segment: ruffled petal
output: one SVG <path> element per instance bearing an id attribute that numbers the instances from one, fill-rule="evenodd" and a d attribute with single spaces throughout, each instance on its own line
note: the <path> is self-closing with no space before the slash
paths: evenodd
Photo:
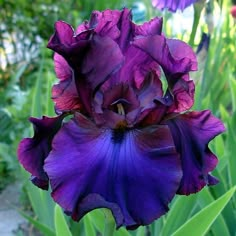
<path id="1" fill-rule="evenodd" d="M 93 12 L 90 20 L 90 24 L 92 24 L 95 28 L 95 32 L 99 34 L 101 36 L 106 36 L 117 42 L 123 53 L 129 44 L 130 41 L 133 36 L 131 33 L 132 22 L 131 21 L 131 11 L 126 8 L 125 7 L 122 11 L 116 10 L 110 10 L 108 9 L 102 12 L 96 11 Z"/>
<path id="2" fill-rule="evenodd" d="M 123 83 L 132 84 L 133 87 L 140 88 L 141 84 L 143 83 L 145 78 L 150 72 L 151 71 L 155 72 L 158 76 L 160 75 L 160 71 L 159 66 L 148 54 L 138 48 L 131 45 L 127 50 L 124 55 L 124 62 L 122 66 L 118 72 L 106 82 L 103 86 L 104 89 L 107 89 L 117 84 L 122 82 Z"/>
<path id="3" fill-rule="evenodd" d="M 182 11 L 189 6 L 197 1 L 198 0 L 152 0 L 152 5 L 157 8 L 161 10 L 164 10 L 162 9 L 166 8 L 170 11 L 175 12 L 178 10 L 182 10 Z"/>
<path id="4" fill-rule="evenodd" d="M 168 80 L 168 84 L 172 87 L 181 76 L 193 70 L 197 70 L 197 60 L 195 55 L 191 47 L 185 43 L 179 40 L 171 39 L 166 39 L 164 36 L 157 35 L 153 36 L 150 36 L 138 38 L 138 36 L 133 43 L 137 47 L 141 49 L 153 58 L 162 68 Z"/>
<path id="5" fill-rule="evenodd" d="M 161 35 L 162 30 L 162 26 L 163 20 L 164 19 L 156 17 L 150 20 L 151 21 L 146 22 L 141 25 L 137 25 L 133 23 L 133 27 L 134 35 L 137 36 L 144 36 L 157 35 Z"/>
<path id="6" fill-rule="evenodd" d="M 26 138 L 21 141 L 18 147 L 18 158 L 20 162 L 26 170 L 32 174 L 32 182 L 39 187 L 43 189 L 48 189 L 48 178 L 46 174 L 43 169 L 44 161 L 48 155 L 51 149 L 51 143 L 54 136 L 58 131 L 60 129 L 61 125 L 64 115 L 63 116 L 53 117 L 55 118 L 44 117 L 41 119 L 34 118 L 30 118 L 30 122 L 34 125 L 34 134 L 33 138 Z"/>
<path id="7" fill-rule="evenodd" d="M 216 156 L 212 153 L 208 147 L 208 143 L 216 136 L 225 131 L 224 126 L 220 120 L 212 115 L 210 111 L 206 110 L 201 112 L 190 112 L 184 115 L 180 115 L 174 118 L 169 120 L 167 123 L 172 133 L 177 150 L 180 154 L 182 162 L 183 176 L 178 192 L 180 194 L 188 195 L 199 191 L 206 185 L 211 185 L 217 183 L 213 178 L 209 173 L 213 170 L 218 162 Z"/>
<path id="8" fill-rule="evenodd" d="M 175 84 L 172 89 L 169 95 L 170 96 L 172 96 L 172 104 L 171 104 L 166 112 L 169 113 L 178 113 L 183 112 L 188 110 L 192 107 L 194 103 L 194 99 L 195 87 L 194 82 L 191 80 L 187 80 L 187 81 L 183 79 L 179 79 Z"/>
<path id="9" fill-rule="evenodd" d="M 46 161 L 44 169 L 48 174 L 53 192 L 52 195 L 55 201 L 64 208 L 66 213 L 72 216 L 73 220 L 78 220 L 89 211 L 101 207 L 110 208 L 116 220 L 117 227 L 123 225 L 129 228 L 135 228 L 139 226 L 148 224 L 165 213 L 168 209 L 168 204 L 174 196 L 178 188 L 182 175 L 180 159 L 177 153 L 169 130 L 167 126 L 153 126 L 140 130 L 132 130 L 124 132 L 120 130 L 105 130 L 99 129 L 88 120 L 79 114 L 76 119 L 64 125 L 53 141 L 53 149 Z"/>
<path id="10" fill-rule="evenodd" d="M 85 52 L 89 44 L 89 40 L 90 36 L 93 31 L 91 30 L 84 31 L 77 35 L 76 36 L 72 27 L 72 26 L 67 23 L 62 21 L 59 21 L 55 23 L 55 32 L 51 37 L 48 43 L 47 47 L 58 53 L 64 57 L 70 65 L 72 62 L 75 66 L 77 63 L 81 62 L 83 58 L 78 56 L 80 53 L 82 56 Z"/>

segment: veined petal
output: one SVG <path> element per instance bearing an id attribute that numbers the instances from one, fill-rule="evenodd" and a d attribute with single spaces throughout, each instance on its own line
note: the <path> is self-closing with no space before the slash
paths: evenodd
<path id="1" fill-rule="evenodd" d="M 167 126 L 151 126 L 147 128 L 139 130 L 122 131 L 116 130 L 103 130 L 99 129 L 88 120 L 79 114 L 76 119 L 64 125 L 53 141 L 53 149 L 46 161 L 44 168 L 49 177 L 52 189 L 52 195 L 55 201 L 64 208 L 66 213 L 71 215 L 74 220 L 78 220 L 89 211 L 98 208 L 103 207 L 110 208 L 116 220 L 117 227 L 123 225 L 129 228 L 135 228 L 139 226 L 148 224 L 165 213 L 168 209 L 168 204 L 174 196 L 178 188 L 182 175 L 180 159 L 177 153 L 169 130 Z"/>
<path id="2" fill-rule="evenodd" d="M 54 56 L 54 66 L 56 75 L 59 80 L 62 81 L 69 79 L 71 79 L 73 75 L 73 72 L 71 68 L 67 62 L 62 56 L 57 53 L 55 53 Z"/>
<path id="3" fill-rule="evenodd" d="M 81 67 L 81 73 L 86 77 L 86 81 L 90 84 L 91 88 L 94 89 L 99 85 L 106 81 L 111 74 L 119 70 L 124 61 L 124 57 L 122 53 L 116 42 L 106 36 L 102 37 L 95 34 L 91 41 L 89 50 L 87 52 L 84 58 L 83 63 Z"/>
<path id="4" fill-rule="evenodd" d="M 182 160 L 183 176 L 178 192 L 180 194 L 188 195 L 200 191 L 206 184 L 211 185 L 216 183 L 216 181 L 213 181 L 213 177 L 209 174 L 215 167 L 218 161 L 216 157 L 210 150 L 208 147 L 208 143 L 216 136 L 223 132 L 224 132 L 225 128 L 221 121 L 212 115 L 210 111 L 206 110 L 201 112 L 190 112 L 186 114 L 177 116 L 174 118 L 167 121 L 168 126 L 170 127 L 177 150 L 180 154 L 181 160 Z"/>
<path id="5" fill-rule="evenodd" d="M 191 47 L 185 43 L 179 40 L 171 39 L 167 39 L 163 36 L 159 35 L 154 35 L 156 36 L 151 36 L 136 38 L 133 43 L 137 47 L 141 49 L 153 58 L 162 68 L 167 78 L 168 82 L 171 87 L 176 83 L 177 79 L 186 73 L 191 72 L 189 71 L 197 70 L 197 60 L 195 55 Z"/>
<path id="6" fill-rule="evenodd" d="M 44 117 L 41 119 L 34 118 L 30 118 L 30 122 L 34 125 L 34 134 L 33 138 L 26 138 L 21 141 L 18 147 L 18 158 L 20 162 L 26 170 L 32 174 L 32 182 L 42 189 L 48 189 L 48 178 L 46 174 L 43 169 L 44 161 L 47 157 L 51 149 L 51 142 L 54 136 L 58 131 L 61 126 L 62 121 L 65 115 L 60 116 L 54 118 Z"/>
<path id="7" fill-rule="evenodd" d="M 170 96 L 173 96 L 173 101 L 172 105 L 168 108 L 167 113 L 178 113 L 183 112 L 188 110 L 192 107 L 194 103 L 194 99 L 195 87 L 194 82 L 191 80 L 187 80 L 187 81 L 183 79 L 179 79 L 175 84 L 171 90 Z"/>
<path id="8" fill-rule="evenodd" d="M 96 11 L 93 12 L 89 23 L 95 27 L 95 32 L 99 34 L 101 36 L 107 36 L 117 42 L 123 53 L 129 44 L 130 41 L 133 36 L 131 33 L 132 22 L 131 21 L 131 11 L 126 8 L 125 7 L 122 11 L 116 10 L 110 10 L 108 9 L 102 12 Z"/>
<path id="9" fill-rule="evenodd" d="M 78 111 L 79 109 L 80 111 L 83 106 L 82 102 L 79 96 L 79 94 L 76 87 L 75 81 L 73 77 L 70 77 L 72 78 L 60 82 L 60 83 L 53 85 L 52 92 L 52 98 L 55 104 L 55 109 L 58 114 L 62 113 L 63 112 Z"/>

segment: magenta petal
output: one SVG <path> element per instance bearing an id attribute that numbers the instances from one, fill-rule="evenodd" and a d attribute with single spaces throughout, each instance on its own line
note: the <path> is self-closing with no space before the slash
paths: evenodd
<path id="1" fill-rule="evenodd" d="M 18 159 L 25 169 L 33 175 L 32 182 L 43 189 L 48 189 L 48 178 L 46 174 L 43 169 L 44 161 L 47 157 L 51 149 L 51 142 L 54 136 L 60 128 L 64 115 L 63 116 L 53 117 L 55 118 L 44 117 L 41 119 L 34 118 L 30 118 L 30 122 L 34 125 L 34 134 L 33 138 L 26 138 L 21 141 L 18 147 Z"/>
<path id="2" fill-rule="evenodd" d="M 62 112 L 67 112 L 79 110 L 83 107 L 83 105 L 78 93 L 76 85 L 73 77 L 70 77 L 72 78 L 60 82 L 60 83 L 54 85 L 52 89 L 52 98 L 55 104 L 55 109 L 58 114 L 60 114 Z"/>
<path id="3" fill-rule="evenodd" d="M 144 36 L 157 35 L 161 35 L 162 29 L 162 25 L 163 21 L 162 18 L 154 17 L 156 18 L 151 19 L 150 21 L 146 22 L 141 25 L 139 25 L 133 24 L 134 30 L 134 35 L 137 36 Z"/>
<path id="4" fill-rule="evenodd" d="M 73 75 L 73 72 L 71 68 L 65 59 L 60 55 L 56 53 L 54 55 L 54 66 L 57 78 L 61 81 L 68 80 L 66 79 L 71 79 Z"/>
<path id="5" fill-rule="evenodd" d="M 55 201 L 64 208 L 66 212 L 72 216 L 74 220 L 78 220 L 89 211 L 101 207 L 106 207 L 111 209 L 114 215 L 118 227 L 124 225 L 129 228 L 148 224 L 165 213 L 168 209 L 168 204 L 174 196 L 179 186 L 179 182 L 182 176 L 181 166 L 178 154 L 176 153 L 173 141 L 169 130 L 167 126 L 153 126 L 140 130 L 133 130 L 125 132 L 99 129 L 88 120 L 80 115 L 78 115 L 77 119 L 66 124 L 63 127 L 53 140 L 53 149 L 46 161 L 44 169 L 48 174 L 53 192 L 52 195 Z"/>
<path id="6" fill-rule="evenodd" d="M 218 161 L 216 157 L 210 150 L 208 147 L 208 143 L 216 136 L 223 132 L 224 132 L 225 128 L 221 121 L 212 115 L 210 111 L 206 110 L 201 112 L 190 112 L 186 114 L 177 116 L 176 118 L 172 119 L 167 122 L 169 126 L 173 136 L 176 146 L 177 150 L 180 154 L 182 162 L 183 176 L 178 193 L 186 195 L 200 191 L 206 184 L 210 185 L 216 183 L 213 179 L 209 174 L 215 167 Z"/>

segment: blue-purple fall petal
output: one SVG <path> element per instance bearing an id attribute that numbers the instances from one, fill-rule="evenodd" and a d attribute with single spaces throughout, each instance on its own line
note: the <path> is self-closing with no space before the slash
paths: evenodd
<path id="1" fill-rule="evenodd" d="M 157 126 L 151 126 L 143 129 L 131 130 L 126 132 L 119 130 L 98 129 L 93 123 L 81 115 L 77 115 L 75 119 L 64 125 L 53 140 L 52 150 L 47 159 L 44 168 L 48 175 L 53 192 L 52 193 L 54 200 L 64 208 L 65 212 L 73 217 L 73 219 L 78 220 L 85 214 L 92 209 L 100 207 L 106 207 L 111 209 L 118 226 L 124 225 L 129 228 L 135 227 L 148 224 L 165 213 L 168 209 L 168 204 L 174 196 L 179 186 L 179 182 L 182 176 L 181 163 L 175 148 L 169 128 L 165 125 Z"/>

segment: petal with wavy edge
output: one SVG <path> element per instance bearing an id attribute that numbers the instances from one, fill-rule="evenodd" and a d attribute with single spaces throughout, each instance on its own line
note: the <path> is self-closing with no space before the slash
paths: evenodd
<path id="1" fill-rule="evenodd" d="M 176 116 L 176 117 L 167 121 L 167 123 L 172 133 L 176 148 L 180 155 L 182 162 L 183 176 L 180 187 L 178 191 L 179 194 L 187 195 L 198 192 L 206 185 L 216 184 L 216 181 L 212 178 L 215 178 L 208 174 L 214 169 L 218 161 L 216 157 L 210 150 L 208 147 L 208 143 L 216 136 L 225 131 L 224 126 L 220 120 L 212 115 L 210 111 L 206 110 L 207 111 L 195 112 L 190 112 L 183 115 Z"/>
<path id="2" fill-rule="evenodd" d="M 170 86 L 173 86 L 180 77 L 184 74 L 197 69 L 197 62 L 196 57 L 193 51 L 190 46 L 180 40 L 168 39 L 167 40 L 164 36 L 157 35 L 151 36 L 136 38 L 132 44 L 141 49 L 149 55 L 162 67 L 167 79 Z"/>
<path id="3" fill-rule="evenodd" d="M 51 149 L 51 143 L 54 136 L 58 131 L 61 126 L 62 121 L 64 117 L 64 115 L 56 117 L 50 118 L 45 116 L 41 119 L 30 117 L 30 121 L 34 126 L 34 134 L 33 138 L 26 138 L 21 141 L 18 147 L 18 158 L 20 162 L 26 170 L 32 174 L 32 182 L 42 189 L 48 189 L 48 178 L 46 174 L 43 169 L 44 161 L 47 157 Z"/>
<path id="4" fill-rule="evenodd" d="M 141 25 L 137 25 L 133 23 L 134 33 L 135 36 L 144 36 L 157 35 L 161 35 L 162 29 L 162 25 L 163 21 L 162 18 L 154 17 L 156 18 L 151 19 L 150 21 L 146 22 Z"/>
<path id="5" fill-rule="evenodd" d="M 178 154 L 176 152 L 172 138 L 167 126 L 152 126 L 146 129 L 123 132 L 99 129 L 84 117 L 78 115 L 76 119 L 64 125 L 53 141 L 53 149 L 46 161 L 44 169 L 48 174 L 53 192 L 52 195 L 55 201 L 64 208 L 68 215 L 72 215 L 74 220 L 78 220 L 90 210 L 101 207 L 106 207 L 111 209 L 116 220 L 117 227 L 124 225 L 128 228 L 135 228 L 139 226 L 148 224 L 165 213 L 168 209 L 168 204 L 174 196 L 178 188 L 180 180 L 182 176 L 181 166 Z"/>
<path id="6" fill-rule="evenodd" d="M 194 99 L 195 87 L 194 83 L 192 80 L 186 81 L 182 79 L 179 79 L 172 88 L 170 96 L 172 95 L 173 97 L 173 102 L 170 106 L 167 111 L 167 113 L 174 113 L 172 112 L 178 113 L 183 112 L 188 110 L 192 107 L 194 103 Z"/>

